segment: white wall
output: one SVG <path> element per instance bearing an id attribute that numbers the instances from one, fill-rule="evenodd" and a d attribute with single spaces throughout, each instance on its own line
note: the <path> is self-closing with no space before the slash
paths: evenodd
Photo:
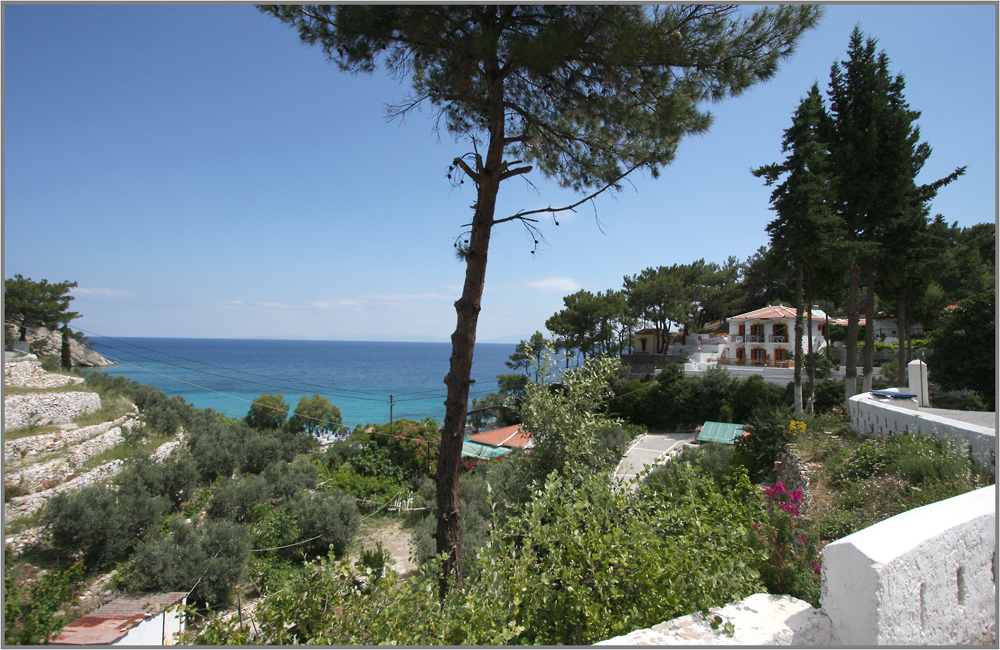
<path id="1" fill-rule="evenodd" d="M 827 545 L 823 552 L 822 610 L 832 622 L 835 634 L 844 645 L 910 645 L 961 644 L 980 638 L 996 620 L 996 487 L 990 486 L 972 492 L 903 513 Z"/>
<path id="2" fill-rule="evenodd" d="M 871 397 L 867 392 L 853 397 L 848 401 L 853 430 L 863 435 L 885 435 L 907 433 L 921 433 L 947 439 L 958 445 L 969 444 L 974 460 L 995 469 L 996 431 L 982 426 L 948 419 L 926 412 L 921 412 L 889 404 Z"/>
<path id="3" fill-rule="evenodd" d="M 111 645 L 136 646 L 153 646 L 174 645 L 177 641 L 176 635 L 183 630 L 183 619 L 177 608 L 172 607 L 165 611 L 161 612 L 144 620 L 130 630 L 127 634 Z"/>

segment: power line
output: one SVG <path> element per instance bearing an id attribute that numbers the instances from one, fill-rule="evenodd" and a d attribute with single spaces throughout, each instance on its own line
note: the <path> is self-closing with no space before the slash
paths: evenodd
<path id="1" fill-rule="evenodd" d="M 106 357 L 121 364 L 132 366 L 167 378 L 182 383 L 207 391 L 215 393 L 243 402 L 253 404 L 253 400 L 249 400 L 245 398 L 220 391 L 161 373 L 160 372 L 108 356 Z M 347 426 L 342 422 L 334 422 L 329 420 L 325 420 L 308 416 L 300 415 L 300 419 L 310 420 L 324 424 L 331 424 L 339 426 Z M 275 410 L 282 410 L 275 407 L 266 407 Z"/>

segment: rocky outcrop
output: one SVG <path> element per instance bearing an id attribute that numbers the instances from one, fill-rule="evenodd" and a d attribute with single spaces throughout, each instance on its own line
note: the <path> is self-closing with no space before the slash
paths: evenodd
<path id="1" fill-rule="evenodd" d="M 74 367 L 102 367 L 118 364 L 109 360 L 88 346 L 74 338 L 69 338 L 71 362 Z M 37 341 L 43 341 L 41 353 L 58 357 L 61 353 L 62 341 L 62 333 L 57 330 L 52 331 L 44 327 L 40 327 L 27 333 L 26 340 L 30 343 Z M 12 324 L 7 323 L 8 332 L 15 338 L 19 336 L 19 329 Z"/>
<path id="2" fill-rule="evenodd" d="M 41 393 L 5 396 L 4 401 L 4 432 L 33 425 L 54 424 L 67 422 L 100 409 L 100 397 L 97 393 L 83 392 L 65 392 L 61 393 Z"/>

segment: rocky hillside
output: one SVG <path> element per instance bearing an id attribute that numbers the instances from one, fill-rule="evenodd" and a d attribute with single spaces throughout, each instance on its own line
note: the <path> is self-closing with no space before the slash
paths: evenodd
<path id="1" fill-rule="evenodd" d="M 107 481 L 123 468 L 123 460 L 115 458 L 102 462 L 101 455 L 123 444 L 141 420 L 135 405 L 122 402 L 102 410 L 101 396 L 80 385 L 82 378 L 45 372 L 33 354 L 19 359 L 6 361 L 4 365 L 4 520 L 9 532 L 11 524 L 35 515 L 52 496 L 61 492 L 74 491 L 95 483 Z M 16 552 L 35 541 L 38 530 L 19 524 L 14 527 L 15 532 L 5 540 Z M 173 441 L 162 446 L 155 455 L 162 458 L 180 443 Z"/>

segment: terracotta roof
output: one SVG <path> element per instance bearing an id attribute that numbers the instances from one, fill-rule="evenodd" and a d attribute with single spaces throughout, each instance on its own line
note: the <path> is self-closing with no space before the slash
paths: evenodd
<path id="1" fill-rule="evenodd" d="M 468 437 L 472 440 L 496 446 L 527 448 L 531 440 L 531 434 L 519 424 L 511 426 L 484 432 L 470 436 Z"/>
<path id="2" fill-rule="evenodd" d="M 728 320 L 745 319 L 789 318 L 795 318 L 796 310 L 782 305 L 770 306 L 759 309 L 732 317 Z"/>
<path id="3" fill-rule="evenodd" d="M 136 593 L 122 596 L 68 625 L 57 635 L 48 642 L 56 644 L 87 645 L 110 644 L 120 639 L 145 619 L 157 615 L 168 607 L 182 602 L 187 596 L 187 592 L 172 592 L 168 593 Z"/>

